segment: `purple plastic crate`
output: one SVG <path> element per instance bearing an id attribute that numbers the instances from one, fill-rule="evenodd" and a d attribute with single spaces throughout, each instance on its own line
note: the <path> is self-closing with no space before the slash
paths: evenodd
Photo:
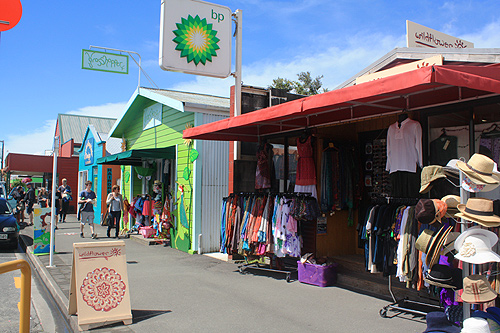
<path id="1" fill-rule="evenodd" d="M 314 285 L 322 287 L 330 286 L 335 284 L 337 279 L 337 268 L 338 264 L 336 263 L 326 266 L 317 265 L 306 263 L 302 263 L 298 260 L 298 279 L 301 283 L 305 283 Z"/>

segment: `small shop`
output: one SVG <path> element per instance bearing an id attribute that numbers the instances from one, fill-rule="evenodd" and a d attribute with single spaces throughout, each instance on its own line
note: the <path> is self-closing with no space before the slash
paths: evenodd
<path id="1" fill-rule="evenodd" d="M 319 264 L 325 257 L 344 258 L 357 258 L 364 263 L 365 277 L 369 281 L 371 273 L 386 277 L 397 275 L 401 286 L 416 290 L 433 289 L 437 284 L 424 282 L 422 273 L 432 267 L 416 265 L 422 251 L 415 249 L 415 241 L 427 228 L 438 240 L 428 258 L 439 259 L 438 244 L 445 239 L 442 230 L 462 232 L 458 217 L 444 211 L 440 224 L 416 215 L 427 211 L 418 206 L 425 199 L 442 201 L 448 195 L 458 195 L 458 202 L 466 203 L 468 196 L 485 197 L 494 200 L 500 199 L 496 182 L 483 191 L 462 193 L 456 160 L 462 157 L 465 163 L 478 153 L 499 165 L 500 115 L 500 68 L 497 64 L 500 50 L 420 50 L 402 48 L 394 50 L 360 73 L 373 75 L 371 80 L 356 84 L 354 77 L 339 89 L 251 112 L 225 120 L 185 130 L 184 139 L 242 141 L 255 142 L 254 167 L 243 182 L 252 184 L 252 192 L 236 190 L 229 197 L 220 199 L 227 208 L 221 222 L 222 250 L 228 253 L 274 257 L 285 255 L 296 258 L 312 253 Z M 293 206 L 300 202 L 300 192 L 316 198 L 321 213 L 306 209 L 309 217 L 301 217 L 301 210 L 286 211 L 281 203 L 290 202 Z M 288 240 L 287 233 L 295 230 L 303 247 L 298 251 L 287 253 L 281 249 Z M 441 64 L 422 66 L 424 57 L 442 55 Z M 408 257 L 395 258 L 399 245 L 413 238 L 413 243 L 406 243 Z M 403 270 L 401 265 L 410 260 L 413 264 Z M 453 212 L 453 201 L 446 200 Z M 481 272 L 481 268 L 474 265 L 474 272 Z M 258 219 L 247 218 L 256 212 Z M 294 220 L 290 227 L 284 221 Z M 400 65 L 405 70 L 393 71 Z M 401 228 L 402 219 L 408 224 Z M 235 168 L 232 173 L 241 175 Z"/>
<path id="2" fill-rule="evenodd" d="M 88 125 L 82 141 L 83 145 L 79 148 L 79 152 L 78 192 L 72 195 L 78 197 L 80 192 L 84 190 L 86 181 L 92 181 L 93 190 L 96 194 L 98 203 L 94 209 L 96 218 L 94 223 L 100 223 L 106 211 L 106 200 L 107 196 L 111 191 L 113 185 L 119 185 L 121 181 L 121 170 L 119 166 L 113 165 L 96 164 L 99 158 L 108 156 L 116 153 L 121 150 L 121 140 L 114 138 L 108 138 L 108 133 L 98 133 L 93 125 Z"/>
<path id="3" fill-rule="evenodd" d="M 227 142 L 205 142 L 197 140 L 184 140 L 181 133 L 184 129 L 228 118 L 229 114 L 229 98 L 190 93 L 140 87 L 132 96 L 124 112 L 110 131 L 110 137 L 122 140 L 121 152 L 98 159 L 97 164 L 120 165 L 122 172 L 121 182 L 122 194 L 127 196 L 131 205 L 128 216 L 128 223 L 123 227 L 132 232 L 145 227 L 152 232 L 146 236 L 169 240 L 172 247 L 188 253 L 215 252 L 219 250 L 220 224 L 220 203 L 218 199 L 227 194 L 229 149 Z"/>

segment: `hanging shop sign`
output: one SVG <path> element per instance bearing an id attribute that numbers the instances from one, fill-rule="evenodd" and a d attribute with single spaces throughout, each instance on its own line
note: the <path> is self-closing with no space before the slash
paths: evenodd
<path id="1" fill-rule="evenodd" d="M 115 54 L 111 53 L 102 52 L 91 50 L 82 49 L 82 69 L 101 71 L 108 72 L 124 74 L 128 74 L 129 63 L 128 55 Z"/>
<path id="2" fill-rule="evenodd" d="M 232 36 L 231 32 L 232 22 L 232 12 L 228 7 L 197 0 L 163 0 L 161 7 L 160 44 L 159 65 L 164 70 L 181 72 L 214 77 L 225 78 L 229 76 L 231 71 L 231 52 Z"/>
<path id="3" fill-rule="evenodd" d="M 125 252 L 125 243 L 121 241 L 111 241 L 112 242 L 89 243 L 73 243 L 73 261 L 70 287 L 69 314 L 78 314 L 78 324 L 81 330 L 88 330 L 89 324 L 117 321 L 123 321 L 125 325 L 132 324 L 130 297 L 130 288 L 128 281 Z"/>
<path id="4" fill-rule="evenodd" d="M 406 22 L 407 28 L 407 47 L 416 47 L 439 48 L 454 48 L 458 49 L 469 48 L 474 48 L 474 43 L 455 37 L 407 20 Z"/>
<path id="5" fill-rule="evenodd" d="M 84 163 L 86 166 L 94 163 L 94 139 L 92 138 L 88 138 L 86 141 L 84 149 Z"/>
<path id="6" fill-rule="evenodd" d="M 356 84 L 358 84 L 375 80 L 402 73 L 425 67 L 437 65 L 443 65 L 443 55 L 438 55 L 432 57 L 416 61 L 388 69 L 373 73 L 364 75 L 356 78 Z"/>

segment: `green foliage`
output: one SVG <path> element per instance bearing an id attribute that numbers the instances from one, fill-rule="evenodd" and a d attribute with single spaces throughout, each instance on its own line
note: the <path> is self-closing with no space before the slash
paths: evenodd
<path id="1" fill-rule="evenodd" d="M 16 187 L 20 185 L 21 186 L 26 190 L 26 186 L 22 181 L 22 179 L 21 179 L 17 178 L 19 179 L 13 179 L 11 182 L 11 189 Z"/>
<path id="2" fill-rule="evenodd" d="M 284 90 L 288 92 L 292 92 L 301 95 L 315 95 L 321 93 L 327 92 L 329 90 L 326 88 L 322 88 L 322 81 L 323 75 L 317 77 L 313 79 L 310 72 L 308 71 L 297 74 L 298 78 L 297 81 L 292 81 L 285 78 L 278 77 L 277 79 L 274 79 L 270 87 Z"/>

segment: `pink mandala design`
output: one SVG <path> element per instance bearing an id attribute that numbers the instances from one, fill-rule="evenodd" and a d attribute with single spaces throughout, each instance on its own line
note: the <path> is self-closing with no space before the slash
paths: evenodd
<path id="1" fill-rule="evenodd" d="M 97 269 L 88 273 L 80 289 L 84 300 L 88 305 L 98 311 L 109 311 L 116 307 L 120 304 L 124 297 L 126 286 L 121 277 L 114 269 L 110 269 L 104 267 L 100 269 Z"/>

